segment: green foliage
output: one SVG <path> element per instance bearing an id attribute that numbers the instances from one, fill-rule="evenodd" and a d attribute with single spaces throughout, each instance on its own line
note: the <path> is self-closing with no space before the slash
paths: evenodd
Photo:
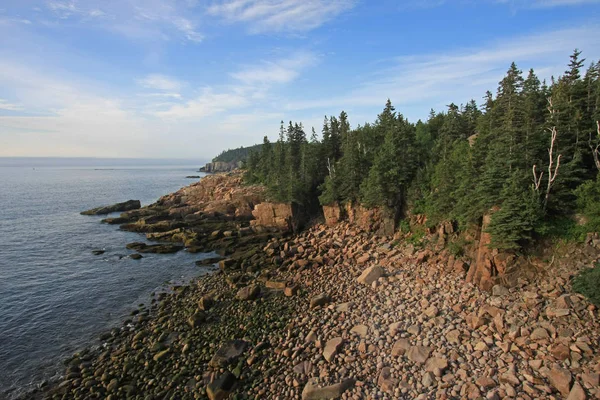
<path id="1" fill-rule="evenodd" d="M 590 231 L 600 231 L 600 174 L 599 177 L 594 180 L 589 181 L 581 185 L 575 192 L 577 199 L 577 205 L 579 209 L 587 219 L 586 228 Z"/>
<path id="2" fill-rule="evenodd" d="M 539 221 L 535 228 L 535 232 L 541 237 L 565 240 L 568 242 L 583 242 L 589 230 L 587 226 L 583 226 L 577 223 L 577 222 L 573 217 L 567 216 L 558 216 L 551 218 L 547 218 Z"/>
<path id="3" fill-rule="evenodd" d="M 405 219 L 402 219 L 399 223 L 399 228 L 398 226 L 399 231 L 403 233 L 407 233 L 411 232 L 411 227 L 409 221 Z"/>
<path id="4" fill-rule="evenodd" d="M 491 247 L 508 250 L 516 250 L 531 239 L 534 228 L 541 215 L 541 211 L 539 202 L 531 192 L 521 190 L 522 185 L 519 181 L 519 174 L 517 170 L 513 175 L 510 180 L 503 189 L 500 196 L 503 200 L 499 210 L 493 213 L 490 224 L 487 230 L 492 236 Z"/>
<path id="5" fill-rule="evenodd" d="M 585 296 L 596 306 L 600 307 L 600 264 L 596 264 L 593 268 L 586 269 L 582 271 L 573 279 L 572 285 L 574 291 Z"/>
<path id="6" fill-rule="evenodd" d="M 388 207 L 400 216 L 407 211 L 426 214 L 429 228 L 442 221 L 454 221 L 462 228 L 478 221 L 495 209 L 488 230 L 492 236 L 492 245 L 502 249 L 517 251 L 540 235 L 579 239 L 587 230 L 600 230 L 600 192 L 593 152 L 600 139 L 596 133 L 596 122 L 600 117 L 600 63 L 592 63 L 583 74 L 584 61 L 576 50 L 571 57 L 567 71 L 548 85 L 529 70 L 525 77 L 515 63 L 511 64 L 494 94 L 488 90 L 481 108 L 472 100 L 464 104 L 450 103 L 444 112 L 431 111 L 427 121 L 410 122 L 397 112 L 389 99 L 373 123 L 352 127 L 347 114 L 325 117 L 320 140 L 314 131 L 309 141 L 301 124 L 290 122 L 286 128 L 282 122 L 278 140 L 272 145 L 266 137 L 262 147 L 247 156 L 246 181 L 265 184 L 271 197 L 276 201 L 304 203 L 316 210 L 318 206 L 335 203 L 358 202 L 368 207 Z M 588 226 L 578 227 L 572 221 L 572 214 L 578 210 L 588 218 Z M 412 241 L 420 243 L 423 236 L 413 228 Z M 561 158 L 559 170 L 548 173 L 550 162 L 556 167 L 559 154 Z M 553 128 L 557 133 L 556 141 L 551 142 Z M 459 252 L 458 244 L 451 244 L 453 251 Z M 552 142 L 553 147 L 552 160 L 548 153 Z M 537 181 L 531 174 L 535 165 Z M 556 172 L 556 178 L 549 183 L 549 178 Z"/>
<path id="7" fill-rule="evenodd" d="M 246 161 L 251 152 L 257 152 L 262 148 L 262 144 L 258 144 L 252 146 L 246 147 L 242 147 L 235 149 L 230 149 L 222 152 L 216 157 L 211 160 L 214 162 L 225 162 L 229 163 L 233 162 Z"/>
<path id="8" fill-rule="evenodd" d="M 455 241 L 452 241 L 447 244 L 447 248 L 450 253 L 451 254 L 456 258 L 462 257 L 464 254 L 464 250 L 465 248 L 469 243 L 462 238 Z"/>

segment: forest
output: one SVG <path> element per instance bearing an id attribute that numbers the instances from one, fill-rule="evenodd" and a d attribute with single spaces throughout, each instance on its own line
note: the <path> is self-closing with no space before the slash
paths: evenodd
<path id="1" fill-rule="evenodd" d="M 251 152 L 259 150 L 263 146 L 260 144 L 252 146 L 244 147 L 240 147 L 236 149 L 229 149 L 220 153 L 219 155 L 212 159 L 212 162 L 225 162 L 230 163 L 234 162 L 245 161 Z"/>
<path id="2" fill-rule="evenodd" d="M 308 135 L 301 123 L 281 124 L 278 141 L 271 144 L 266 136 L 263 145 L 248 156 L 246 167 L 246 182 L 265 184 L 273 201 L 300 203 L 308 210 L 317 210 L 320 205 L 354 202 L 370 207 L 390 208 L 400 220 L 408 214 L 425 214 L 430 227 L 442 221 L 451 221 L 461 229 L 481 221 L 483 215 L 493 213 L 489 227 L 493 246 L 500 249 L 519 251 L 539 238 L 554 234 L 577 235 L 587 231 L 598 231 L 600 227 L 600 124 L 600 62 L 587 64 L 580 51 L 574 50 L 564 74 L 547 82 L 538 78 L 532 69 L 525 74 L 513 62 L 494 93 L 487 91 L 481 105 L 472 100 L 460 105 L 449 104 L 444 111 L 431 111 L 427 121 L 410 122 L 388 101 L 374 122 L 351 128 L 348 115 L 343 111 L 337 116 L 326 116 L 319 136 L 314 129 Z"/>

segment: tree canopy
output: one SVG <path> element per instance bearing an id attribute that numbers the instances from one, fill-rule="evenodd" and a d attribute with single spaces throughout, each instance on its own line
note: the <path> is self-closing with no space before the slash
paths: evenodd
<path id="1" fill-rule="evenodd" d="M 296 202 L 312 206 L 354 202 L 370 207 L 388 207 L 401 216 L 407 211 L 426 214 L 430 223 L 453 221 L 463 228 L 478 221 L 495 209 L 489 229 L 495 247 L 516 250 L 544 231 L 545 221 L 587 211 L 598 222 L 598 182 L 600 141 L 600 64 L 592 62 L 585 72 L 580 52 L 575 49 L 564 75 L 552 79 L 550 85 L 538 78 L 531 68 L 525 76 L 515 63 L 510 64 L 494 95 L 488 90 L 480 107 L 474 99 L 459 105 L 451 102 L 444 111 L 431 111 L 427 121 L 409 122 L 393 105 L 389 99 L 373 123 L 352 128 L 346 112 L 324 118 L 320 140 L 313 129 L 309 139 L 301 123 L 281 124 L 279 139 L 273 146 L 266 137 L 261 148 L 252 152 L 247 165 L 246 180 L 266 184 L 273 199 L 284 202 Z"/>

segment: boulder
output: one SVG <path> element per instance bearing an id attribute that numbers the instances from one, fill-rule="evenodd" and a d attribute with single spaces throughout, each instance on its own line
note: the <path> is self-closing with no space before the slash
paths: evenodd
<path id="1" fill-rule="evenodd" d="M 366 269 L 358 278 L 358 282 L 363 284 L 370 285 L 384 274 L 384 269 L 380 266 L 376 265 Z"/>
<path id="2" fill-rule="evenodd" d="M 567 399 L 568 400 L 586 400 L 586 395 L 584 390 L 581 385 L 577 382 L 576 381 L 572 388 Z"/>
<path id="3" fill-rule="evenodd" d="M 310 300 L 310 308 L 312 309 L 321 306 L 323 306 L 329 303 L 330 299 L 328 295 L 324 293 L 321 294 L 314 297 Z"/>
<path id="4" fill-rule="evenodd" d="M 206 319 L 206 315 L 201 311 L 196 311 L 188 320 L 188 325 L 192 328 L 196 328 L 200 326 Z"/>
<path id="5" fill-rule="evenodd" d="M 230 340 L 222 345 L 212 358 L 209 363 L 210 366 L 217 367 L 224 367 L 231 363 L 236 361 L 243 353 L 246 349 L 248 345 L 247 341 L 240 340 Z"/>
<path id="6" fill-rule="evenodd" d="M 111 205 L 94 208 L 80 213 L 82 215 L 103 215 L 115 212 L 121 212 L 139 209 L 141 208 L 141 204 L 139 200 L 128 200 L 128 201 Z"/>
<path id="7" fill-rule="evenodd" d="M 366 337 L 368 333 L 368 326 L 364 325 L 357 325 L 352 328 L 350 332 L 355 334 L 362 338 Z"/>
<path id="8" fill-rule="evenodd" d="M 392 349 L 391 355 L 395 357 L 402 355 L 404 355 L 409 348 L 410 350 L 410 342 L 408 339 L 402 338 L 395 342 L 395 343 Z"/>
<path id="9" fill-rule="evenodd" d="M 416 363 L 422 364 L 426 362 L 432 350 L 430 347 L 424 346 L 413 346 L 408 349 L 407 353 L 407 357 L 412 361 Z"/>
<path id="10" fill-rule="evenodd" d="M 287 297 L 291 297 L 296 295 L 297 294 L 299 290 L 299 286 L 297 285 L 291 285 L 293 286 L 289 286 L 285 287 L 284 291 L 284 295 Z"/>
<path id="11" fill-rule="evenodd" d="M 377 380 L 377 384 L 382 391 L 392 395 L 394 394 L 394 391 L 398 384 L 398 379 L 392 378 L 391 369 L 390 367 L 384 367 L 381 371 Z"/>
<path id="12" fill-rule="evenodd" d="M 283 290 L 286 288 L 287 284 L 287 282 L 285 281 L 278 281 L 270 280 L 264 283 L 267 288 L 279 290 Z"/>
<path id="13" fill-rule="evenodd" d="M 229 395 L 232 389 L 235 384 L 236 380 L 235 376 L 229 371 L 225 371 L 225 372 L 212 382 L 208 384 L 206 389 L 206 393 L 210 400 L 222 400 L 226 399 Z"/>
<path id="14" fill-rule="evenodd" d="M 443 358 L 434 357 L 427 359 L 427 360 L 425 364 L 425 370 L 429 372 L 443 371 L 444 370 L 448 367 L 448 361 Z"/>
<path id="15" fill-rule="evenodd" d="M 260 294 L 261 293 L 260 286 L 255 284 L 251 284 L 239 290 L 236 295 L 236 298 L 244 301 L 255 300 Z"/>
<path id="16" fill-rule="evenodd" d="M 562 395 L 566 397 L 570 394 L 572 378 L 570 371 L 559 367 L 554 367 L 548 374 L 548 378 L 552 386 L 556 388 Z"/>
<path id="17" fill-rule="evenodd" d="M 343 342 L 343 340 L 340 336 L 330 340 L 326 342 L 325 347 L 323 352 L 323 356 L 329 363 L 337 353 Z"/>
<path id="18" fill-rule="evenodd" d="M 354 387 L 355 382 L 354 379 L 346 379 L 339 383 L 323 387 L 316 386 L 316 379 L 310 379 L 303 389 L 302 396 L 302 400 L 316 400 L 337 399 L 341 397 L 344 392 Z"/>
<path id="19" fill-rule="evenodd" d="M 198 302 L 198 306 L 200 310 L 206 311 L 210 309 L 213 305 L 214 303 L 214 299 L 210 296 L 206 295 L 208 296 L 203 296 Z"/>

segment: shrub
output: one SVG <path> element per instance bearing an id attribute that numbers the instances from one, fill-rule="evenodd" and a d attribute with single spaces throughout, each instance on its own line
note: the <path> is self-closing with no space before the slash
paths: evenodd
<path id="1" fill-rule="evenodd" d="M 586 182 L 577 188 L 575 191 L 577 198 L 577 203 L 578 207 L 588 219 L 588 221 L 586 225 L 589 231 L 600 231 L 600 176 L 595 180 Z"/>
<path id="2" fill-rule="evenodd" d="M 585 296 L 596 306 L 600 307 L 600 262 L 592 268 L 583 270 L 573 280 L 572 285 L 574 291 Z"/>

